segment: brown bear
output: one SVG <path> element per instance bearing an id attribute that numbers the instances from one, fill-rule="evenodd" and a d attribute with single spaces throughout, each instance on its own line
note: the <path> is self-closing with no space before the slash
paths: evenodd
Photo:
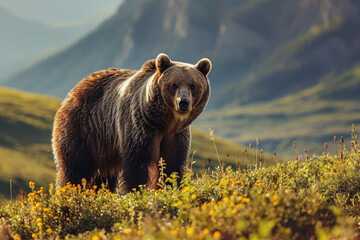
<path id="1" fill-rule="evenodd" d="M 165 172 L 169 175 L 173 172 L 178 172 L 180 182 L 184 172 L 189 151 L 191 137 L 190 132 L 190 125 L 204 109 L 210 94 L 210 85 L 207 77 L 211 69 L 211 63 L 207 58 L 202 59 L 194 65 L 180 62 L 173 62 L 166 54 L 159 54 L 155 60 L 148 60 L 139 71 L 113 68 L 94 73 L 80 81 L 70 92 L 63 102 L 55 117 L 52 141 L 53 150 L 57 167 L 57 186 L 63 186 L 68 182 L 79 184 L 84 177 L 87 181 L 87 188 L 96 185 L 107 184 L 110 190 L 125 193 L 146 183 L 149 189 L 156 189 L 159 176 L 158 162 L 161 157 L 165 160 L 166 166 Z"/>

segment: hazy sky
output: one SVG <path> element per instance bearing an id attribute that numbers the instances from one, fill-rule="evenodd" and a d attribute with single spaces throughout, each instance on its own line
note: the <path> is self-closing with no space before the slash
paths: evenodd
<path id="1" fill-rule="evenodd" d="M 15 16 L 49 25 L 54 26 L 61 26 L 59 27 L 69 26 L 90 25 L 99 23 L 115 13 L 119 6 L 124 0 L 102 0 L 104 1 L 96 0 L 56 0 L 0 0 L 0 6 L 8 10 Z"/>

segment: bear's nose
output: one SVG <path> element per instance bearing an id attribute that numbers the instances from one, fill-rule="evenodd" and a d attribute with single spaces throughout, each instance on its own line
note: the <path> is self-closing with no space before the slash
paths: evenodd
<path id="1" fill-rule="evenodd" d="M 189 106 L 190 102 L 188 99 L 184 98 L 183 97 L 179 103 L 179 107 L 181 111 L 187 111 Z"/>

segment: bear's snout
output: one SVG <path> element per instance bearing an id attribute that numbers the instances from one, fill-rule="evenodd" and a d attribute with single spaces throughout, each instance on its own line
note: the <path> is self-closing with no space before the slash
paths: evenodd
<path id="1" fill-rule="evenodd" d="M 179 104 L 178 102 L 179 108 L 180 110 L 186 112 L 184 111 L 188 111 L 190 103 L 189 99 L 185 98 L 180 98 Z"/>
<path id="2" fill-rule="evenodd" d="M 190 112 L 191 110 L 191 94 L 188 88 L 183 86 L 181 86 L 178 90 L 176 100 L 176 110 L 183 113 Z"/>

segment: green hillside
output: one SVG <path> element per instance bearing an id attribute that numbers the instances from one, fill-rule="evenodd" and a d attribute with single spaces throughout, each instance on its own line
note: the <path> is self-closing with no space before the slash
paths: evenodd
<path id="1" fill-rule="evenodd" d="M 336 144 L 332 144 L 333 136 L 350 138 L 351 124 L 360 125 L 360 107 L 359 103 L 360 81 L 360 64 L 342 74 L 333 73 L 325 77 L 316 85 L 282 98 L 266 102 L 257 103 L 239 107 L 226 108 L 218 111 L 210 111 L 204 114 L 198 122 L 196 126 L 204 129 L 210 124 L 220 135 L 225 136 L 235 142 L 242 143 L 252 142 L 258 137 L 261 141 L 261 147 L 269 151 L 276 151 L 287 157 L 296 153 L 302 155 L 305 148 L 311 153 L 321 154 L 325 150 L 322 145 L 326 142 L 330 148 L 329 150 L 336 154 Z M 293 141 L 296 141 L 297 149 L 293 150 Z"/>
<path id="2" fill-rule="evenodd" d="M 27 189 L 28 183 L 31 180 L 42 186 L 46 186 L 50 183 L 55 181 L 55 169 L 50 142 L 52 124 L 55 113 L 60 104 L 60 100 L 55 98 L 36 94 L 32 94 L 11 89 L 4 88 L 0 88 L 0 186 L 0 196 L 9 197 L 10 192 L 9 187 L 10 178 L 13 183 L 14 191 L 17 193 L 20 187 Z M 193 130 L 192 152 L 196 150 L 193 158 L 196 162 L 192 168 L 196 171 L 205 170 L 205 168 L 218 166 L 218 162 L 212 140 L 211 142 L 208 134 L 198 130 Z M 239 162 L 243 166 L 255 163 L 255 152 L 249 152 L 242 156 L 241 152 L 244 148 L 215 137 L 216 143 L 221 160 L 234 166 Z M 271 165 L 275 161 L 267 155 L 263 156 L 266 165 Z"/>
<path id="3" fill-rule="evenodd" d="M 10 89 L 0 88 L 0 170 L 0 195 L 9 197 L 9 181 L 12 180 L 14 189 L 18 190 L 21 187 L 26 188 L 28 181 L 32 180 L 40 183 L 44 185 L 55 180 L 54 167 L 51 150 L 50 141 L 51 131 L 54 114 L 59 105 L 60 101 L 54 98 L 33 94 L 26 93 Z"/>

